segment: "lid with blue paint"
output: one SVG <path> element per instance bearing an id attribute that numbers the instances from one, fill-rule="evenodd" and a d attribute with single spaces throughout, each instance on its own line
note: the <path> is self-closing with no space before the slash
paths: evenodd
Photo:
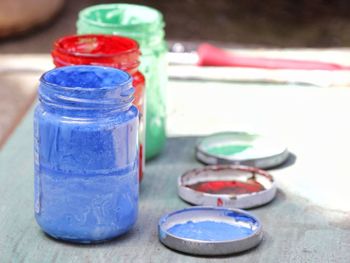
<path id="1" fill-rule="evenodd" d="M 196 156 L 198 160 L 206 164 L 230 164 L 243 165 L 261 168 L 262 169 L 272 168 L 280 165 L 286 161 L 289 155 L 287 147 L 276 140 L 276 139 L 258 134 L 245 132 L 220 132 L 205 137 L 198 142 L 196 148 Z"/>
<path id="2" fill-rule="evenodd" d="M 199 206 L 176 211 L 165 215 L 159 221 L 158 227 L 159 239 L 164 245 L 172 249 L 189 254 L 200 255 L 226 255 L 241 252 L 257 246 L 261 241 L 263 237 L 262 226 L 259 220 L 252 214 L 242 210 L 219 207 L 199 207 Z"/>

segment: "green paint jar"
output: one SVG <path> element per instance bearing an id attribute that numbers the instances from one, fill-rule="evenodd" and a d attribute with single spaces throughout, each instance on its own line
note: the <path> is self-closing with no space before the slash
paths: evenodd
<path id="1" fill-rule="evenodd" d="M 166 58 L 167 46 L 164 37 L 165 37 L 163 16 L 160 12 L 152 8 L 140 5 L 124 4 L 103 4 L 89 7 L 80 11 L 77 23 L 77 30 L 78 34 L 111 34 L 124 36 L 135 39 L 140 45 L 142 55 L 141 60 L 140 70 L 144 75 L 146 79 L 146 159 L 154 157 L 161 151 L 165 144 L 166 139 L 165 126 L 166 117 L 165 96 L 165 91 L 167 80 L 167 72 L 166 74 L 167 62 Z"/>

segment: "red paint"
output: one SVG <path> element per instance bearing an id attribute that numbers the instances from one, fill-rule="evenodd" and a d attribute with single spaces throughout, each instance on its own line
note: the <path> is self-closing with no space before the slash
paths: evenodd
<path id="1" fill-rule="evenodd" d="M 125 37 L 109 35 L 73 35 L 71 36 L 66 36 L 57 40 L 55 43 L 51 54 L 55 65 L 57 67 L 72 65 L 94 65 L 114 67 L 128 72 L 133 78 L 133 85 L 135 89 L 135 96 L 134 105 L 139 109 L 140 123 L 139 137 L 140 139 L 140 165 L 139 169 L 140 173 L 140 180 L 142 180 L 144 164 L 143 160 L 144 130 L 144 107 L 145 79 L 141 72 L 138 71 L 140 52 L 139 47 L 136 41 Z"/>
<path id="2" fill-rule="evenodd" d="M 223 200 L 220 198 L 218 198 L 217 201 L 217 206 L 223 206 Z"/>
<path id="3" fill-rule="evenodd" d="M 139 60 L 140 53 L 138 45 L 136 41 L 125 37 L 108 35 L 75 35 L 62 37 L 55 42 L 52 52 L 52 56 L 54 60 L 55 65 L 58 66 L 84 64 L 88 65 L 93 64 L 111 66 L 125 70 L 129 70 L 133 68 L 136 70 L 139 64 L 138 58 Z"/>
<path id="4" fill-rule="evenodd" d="M 262 191 L 264 190 L 264 188 L 261 184 L 256 181 L 252 179 L 249 179 L 249 180 L 245 182 L 239 181 L 218 181 L 202 182 L 186 186 L 194 190 L 201 192 L 215 194 L 229 194 L 233 195 L 244 194 L 252 193 Z M 219 198 L 218 201 L 219 203 Z"/>

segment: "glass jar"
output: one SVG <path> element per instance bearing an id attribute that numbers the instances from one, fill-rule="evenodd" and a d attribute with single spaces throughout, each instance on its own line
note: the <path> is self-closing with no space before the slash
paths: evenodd
<path id="1" fill-rule="evenodd" d="M 35 194 L 34 203 L 35 215 L 37 222 L 46 233 L 55 238 L 73 242 L 86 243 L 98 242 L 110 239 L 125 233 L 133 226 L 137 218 L 138 202 L 138 143 L 137 139 L 138 127 L 138 109 L 132 105 L 134 90 L 130 76 L 125 72 L 110 67 L 88 66 L 70 66 L 55 69 L 47 72 L 41 77 L 38 94 L 39 102 L 35 110 L 34 122 L 35 150 Z"/>
<path id="2" fill-rule="evenodd" d="M 55 65 L 57 67 L 72 65 L 93 65 L 108 66 L 118 68 L 127 72 L 133 77 L 133 85 L 135 89 L 135 96 L 134 105 L 139 109 L 139 139 L 140 169 L 139 173 L 141 181 L 143 175 L 145 155 L 144 151 L 145 147 L 144 116 L 144 92 L 145 80 L 143 74 L 138 70 L 140 53 L 137 42 L 129 38 L 119 36 L 105 35 L 78 35 L 74 36 L 66 36 L 57 40 L 55 43 L 51 54 Z"/>
<path id="3" fill-rule="evenodd" d="M 90 34 L 92 33 L 121 35 L 135 39 L 140 45 L 142 55 L 141 60 L 140 70 L 144 75 L 146 79 L 146 94 L 147 98 L 146 103 L 146 108 L 147 112 L 146 117 L 146 159 L 156 156 L 161 151 L 165 144 L 166 137 L 165 128 L 166 115 L 165 98 L 165 91 L 167 79 L 166 69 L 167 65 L 166 57 L 167 47 L 164 39 L 165 35 L 164 28 L 165 24 L 161 13 L 155 9 L 144 6 L 128 4 L 103 4 L 89 7 L 82 10 L 79 14 L 79 18 L 77 22 L 77 30 L 78 34 Z"/>

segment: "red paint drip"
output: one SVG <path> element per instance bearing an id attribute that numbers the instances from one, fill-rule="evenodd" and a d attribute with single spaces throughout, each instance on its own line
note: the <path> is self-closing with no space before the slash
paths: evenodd
<path id="1" fill-rule="evenodd" d="M 216 194 L 229 194 L 234 195 L 252 193 L 262 191 L 265 189 L 260 183 L 252 179 L 249 180 L 245 182 L 239 181 L 218 181 L 202 182 L 191 185 L 186 186 L 196 191 L 207 193 Z M 218 202 L 219 204 L 219 200 L 218 198 Z"/>
<path id="2" fill-rule="evenodd" d="M 220 198 L 218 198 L 217 201 L 217 206 L 223 206 L 223 200 Z"/>

